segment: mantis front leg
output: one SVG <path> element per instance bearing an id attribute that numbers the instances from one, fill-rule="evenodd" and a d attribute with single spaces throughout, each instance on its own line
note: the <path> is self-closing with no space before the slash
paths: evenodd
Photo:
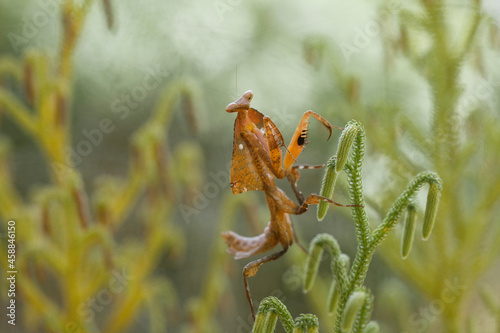
<path id="1" fill-rule="evenodd" d="M 288 214 L 299 215 L 307 211 L 309 205 L 314 204 L 319 204 L 319 202 L 324 201 L 328 202 L 328 203 L 343 207 L 359 207 L 356 205 L 345 205 L 334 201 L 330 199 L 313 193 L 308 196 L 298 205 L 288 198 L 286 194 L 274 184 L 265 184 L 268 185 L 274 185 L 274 189 L 266 189 L 266 196 L 268 196 L 272 199 L 276 206 L 276 209 Z"/>
<path id="2" fill-rule="evenodd" d="M 298 197 L 300 206 L 296 204 L 286 196 L 286 195 L 281 189 L 277 187 L 271 174 L 268 170 L 272 165 L 271 159 L 268 153 L 262 149 L 262 145 L 256 136 L 242 131 L 242 137 L 246 147 L 249 151 L 252 157 L 253 163 L 264 185 L 263 189 L 267 196 L 271 197 L 277 204 L 277 209 L 286 213 L 295 215 L 299 215 L 305 212 L 310 204 L 317 204 L 321 201 L 325 201 L 342 207 L 352 207 L 352 205 L 344 205 L 336 202 L 328 198 L 313 194 L 304 199 L 302 193 L 295 184 L 299 176 L 298 171 L 295 170 L 291 177 L 292 188 Z"/>
<path id="3" fill-rule="evenodd" d="M 298 156 L 300 155 L 304 148 L 307 143 L 309 118 L 312 117 L 316 119 L 326 127 L 329 131 L 329 135 L 328 139 L 330 138 L 332 133 L 332 129 L 335 128 L 342 129 L 342 128 L 331 125 L 328 121 L 318 114 L 310 110 L 304 113 L 296 129 L 288 146 L 286 154 L 283 162 L 286 175 L 290 173 L 292 168 L 293 162 L 297 160 Z"/>
<path id="4" fill-rule="evenodd" d="M 302 204 L 305 200 L 302 192 L 298 187 L 297 183 L 300 177 L 300 174 L 298 170 L 307 169 L 316 169 L 324 167 L 327 164 L 322 164 L 318 165 L 294 165 L 291 170 L 291 171 L 287 176 L 287 178 L 290 184 L 299 204 Z"/>

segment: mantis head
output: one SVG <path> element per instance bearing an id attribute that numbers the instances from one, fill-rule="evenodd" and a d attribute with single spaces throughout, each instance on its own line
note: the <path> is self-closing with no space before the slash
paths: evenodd
<path id="1" fill-rule="evenodd" d="M 234 112 L 242 111 L 247 110 L 250 108 L 250 101 L 251 101 L 253 97 L 253 93 L 251 90 L 247 90 L 236 102 L 231 103 L 226 107 L 226 111 L 231 113 Z"/>

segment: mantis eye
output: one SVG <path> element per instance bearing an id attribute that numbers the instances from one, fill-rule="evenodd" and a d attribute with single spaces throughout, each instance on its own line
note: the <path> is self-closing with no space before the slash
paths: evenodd
<path id="1" fill-rule="evenodd" d="M 246 99 L 250 102 L 252 100 L 253 96 L 253 92 L 250 90 L 249 90 L 245 92 L 242 97 L 244 97 Z"/>

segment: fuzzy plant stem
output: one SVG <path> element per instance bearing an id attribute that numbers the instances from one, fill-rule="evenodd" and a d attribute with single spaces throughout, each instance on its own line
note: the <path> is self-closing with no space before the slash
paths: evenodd
<path id="1" fill-rule="evenodd" d="M 423 238 L 427 239 L 431 234 L 436 217 L 442 185 L 442 181 L 436 173 L 430 172 L 421 172 L 410 182 L 406 190 L 397 198 L 381 224 L 372 231 L 368 221 L 363 193 L 362 174 L 362 168 L 365 150 L 364 130 L 361 124 L 356 121 L 352 120 L 346 126 L 339 143 L 339 147 L 335 161 L 331 159 L 327 166 L 320 194 L 328 196 L 332 194 L 338 172 L 344 169 L 348 176 L 350 200 L 358 245 L 357 251 L 350 270 L 348 264 L 342 265 L 342 254 L 335 239 L 329 235 L 319 235 L 312 241 L 306 266 L 305 287 L 306 292 L 312 287 L 323 249 L 326 248 L 330 251 L 335 282 L 334 288 L 329 304 L 329 308 L 337 308 L 337 316 L 335 332 L 342 332 L 347 328 L 356 327 L 356 332 L 364 330 L 369 321 L 369 314 L 371 310 L 372 299 L 369 292 L 360 290 L 364 282 L 375 249 L 389 234 L 395 227 L 402 213 L 410 207 L 414 209 L 412 202 L 417 192 L 425 183 L 429 183 L 429 188 L 422 232 Z M 412 243 L 413 232 L 405 235 L 405 244 Z M 404 256 L 409 254 L 409 247 L 405 245 Z M 361 311 L 346 310 L 347 308 L 365 309 Z M 325 216 L 318 211 L 319 219 Z M 334 298 L 335 304 L 330 304 Z"/>

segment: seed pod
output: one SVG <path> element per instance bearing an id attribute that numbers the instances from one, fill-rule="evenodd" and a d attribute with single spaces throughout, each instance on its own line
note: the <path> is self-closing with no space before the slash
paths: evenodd
<path id="1" fill-rule="evenodd" d="M 349 298 L 345 306 L 341 324 L 341 329 L 346 332 L 350 331 L 354 322 L 359 311 L 363 307 L 366 297 L 366 293 L 362 291 L 355 291 Z"/>
<path id="2" fill-rule="evenodd" d="M 104 12 L 106 19 L 107 26 L 110 31 L 113 27 L 114 23 L 114 17 L 113 10 L 111 2 L 111 0 L 103 0 L 103 6 Z"/>
<path id="3" fill-rule="evenodd" d="M 276 325 L 278 317 L 278 316 L 274 311 L 270 311 L 268 312 L 260 312 L 257 314 L 254 326 L 252 332 L 273 333 L 275 330 Z"/>
<path id="4" fill-rule="evenodd" d="M 80 226 L 84 229 L 88 228 L 91 220 L 87 196 L 85 192 L 82 188 L 83 186 L 79 175 L 74 174 L 73 179 L 70 180 L 71 192 L 72 197 L 74 201 L 77 212 L 79 218 Z"/>
<path id="5" fill-rule="evenodd" d="M 340 289 L 338 285 L 336 280 L 333 280 L 330 289 L 327 304 L 327 310 L 329 314 L 333 314 L 336 312 L 339 298 L 340 294 Z"/>
<path id="6" fill-rule="evenodd" d="M 331 198 L 332 197 L 338 173 L 336 171 L 336 161 L 333 156 L 327 163 L 326 170 L 323 178 L 322 185 L 320 192 L 320 195 L 327 198 Z M 318 221 L 322 221 L 326 214 L 330 205 L 328 202 L 321 201 L 318 205 L 317 212 L 317 217 Z"/>
<path id="7" fill-rule="evenodd" d="M 320 245 L 314 245 L 312 249 L 310 249 L 310 253 L 308 257 L 306 262 L 304 282 L 304 291 L 306 292 L 310 290 L 314 282 L 318 269 L 319 263 L 321 259 L 323 251 L 323 247 Z"/>
<path id="8" fill-rule="evenodd" d="M 377 322 L 373 321 L 370 321 L 367 325 L 364 331 L 366 333 L 378 333 L 380 332 L 380 328 Z"/>
<path id="9" fill-rule="evenodd" d="M 407 258 L 410 252 L 414 238 L 415 228 L 416 214 L 417 216 L 416 208 L 413 204 L 409 204 L 407 208 L 406 217 L 403 232 L 401 244 L 401 255 L 403 259 Z"/>
<path id="10" fill-rule="evenodd" d="M 440 198 L 441 190 L 439 185 L 434 183 L 430 183 L 429 191 L 428 193 L 426 206 L 423 227 L 422 233 L 424 241 L 428 239 L 431 233 L 436 219 L 438 208 Z"/>
<path id="11" fill-rule="evenodd" d="M 44 206 L 41 207 L 41 215 L 42 229 L 45 235 L 49 237 L 50 237 L 52 233 L 51 231 L 50 216 L 48 207 L 44 205 Z"/>
<path id="12" fill-rule="evenodd" d="M 340 172 L 344 167 L 348 159 L 351 148 L 356 137 L 358 132 L 358 128 L 356 125 L 356 123 L 350 122 L 347 126 L 343 131 L 340 138 L 337 153 L 336 164 L 335 168 L 336 172 Z"/>

